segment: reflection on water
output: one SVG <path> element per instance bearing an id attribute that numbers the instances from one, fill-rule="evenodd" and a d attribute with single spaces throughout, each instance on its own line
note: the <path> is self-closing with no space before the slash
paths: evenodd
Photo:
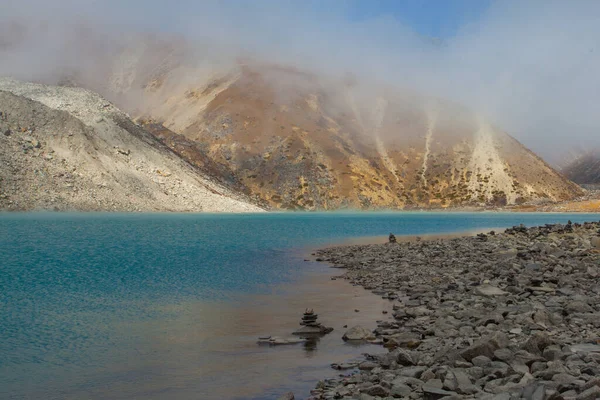
<path id="1" fill-rule="evenodd" d="M 299 398 L 306 396 L 317 380 L 327 375 L 333 376 L 337 373 L 329 367 L 331 362 L 343 362 L 356 357 L 362 352 L 383 352 L 381 347 L 372 345 L 354 346 L 343 341 L 344 325 L 373 325 L 375 316 L 388 317 L 381 312 L 392 308 L 390 302 L 340 280 L 332 280 L 328 277 L 340 271 L 330 270 L 324 273 L 322 267 L 307 264 L 308 277 L 299 284 L 274 286 L 272 294 L 248 296 L 237 299 L 230 303 L 193 302 L 170 306 L 171 319 L 127 326 L 128 332 L 145 340 L 137 345 L 147 350 L 129 349 L 131 356 L 125 369 L 131 371 L 125 375 L 122 364 L 112 366 L 116 375 L 110 387 L 95 387 L 86 394 L 96 398 L 127 398 L 133 394 L 147 398 L 171 398 L 182 399 L 271 398 L 293 389 Z M 257 337 L 267 335 L 287 337 L 299 327 L 299 321 L 305 308 L 312 308 L 319 313 L 319 322 L 334 328 L 332 333 L 298 345 L 262 346 L 257 344 Z M 144 376 L 144 384 L 140 388 L 139 379 Z M 123 373 L 128 379 L 118 379 Z"/>

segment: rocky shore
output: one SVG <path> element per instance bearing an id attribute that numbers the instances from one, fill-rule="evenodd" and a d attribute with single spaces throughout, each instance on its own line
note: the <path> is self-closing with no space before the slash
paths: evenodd
<path id="1" fill-rule="evenodd" d="M 463 398 L 551 400 L 565 399 L 592 400 L 600 397 L 600 222 L 582 224 L 552 225 L 531 228 L 515 227 L 498 234 L 493 232 L 457 239 L 337 247 L 321 250 L 316 255 L 319 260 L 347 270 L 344 278 L 394 302 L 394 314 L 383 314 L 376 328 L 363 329 L 351 326 L 353 338 L 381 344 L 388 352 L 376 355 L 365 354 L 364 361 L 356 364 L 331 365 L 342 373 L 337 378 L 321 381 L 311 393 L 311 399 L 370 399 L 393 398 L 458 399 Z"/>

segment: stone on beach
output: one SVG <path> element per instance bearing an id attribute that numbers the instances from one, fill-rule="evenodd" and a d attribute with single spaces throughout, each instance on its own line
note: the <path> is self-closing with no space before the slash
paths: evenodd
<path id="1" fill-rule="evenodd" d="M 597 279 L 600 275 L 600 222 L 557 224 L 529 228 L 517 226 L 500 233 L 455 239 L 409 242 L 405 243 L 338 247 L 319 251 L 318 255 L 336 267 L 347 269 L 341 277 L 393 302 L 393 313 L 383 316 L 378 312 L 377 328 L 355 327 L 347 331 L 343 339 L 362 340 L 368 337 L 370 342 L 383 344 L 389 353 L 365 356 L 365 360 L 349 375 L 329 380 L 326 389 L 315 389 L 310 399 L 356 398 L 371 399 L 379 397 L 441 399 L 477 398 L 500 400 L 523 398 L 528 400 L 593 399 L 600 398 L 600 285 Z"/>
<path id="2" fill-rule="evenodd" d="M 482 296 L 502 296 L 508 294 L 508 293 L 500 289 L 500 288 L 485 284 L 477 287 L 474 290 L 475 293 Z"/>
<path id="3" fill-rule="evenodd" d="M 346 331 L 342 338 L 346 341 L 351 341 L 366 340 L 375 339 L 375 335 L 369 330 L 361 326 L 354 326 Z"/>
<path id="4" fill-rule="evenodd" d="M 276 336 L 272 336 L 274 337 L 267 337 L 259 338 L 258 342 L 259 344 L 270 345 L 291 345 L 305 342 L 307 340 L 293 337 L 287 338 L 280 337 Z"/>

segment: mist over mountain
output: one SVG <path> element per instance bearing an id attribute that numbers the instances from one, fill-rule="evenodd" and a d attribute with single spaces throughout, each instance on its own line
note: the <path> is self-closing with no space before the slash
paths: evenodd
<path id="1" fill-rule="evenodd" d="M 352 2 L 326 6 L 310 2 L 179 2 L 168 7 L 157 1 L 106 2 L 60 1 L 50 7 L 45 2 L 29 1 L 0 4 L 0 74 L 36 82 L 81 86 L 99 92 L 143 123 L 181 157 L 275 206 L 295 209 L 440 207 L 493 204 L 500 205 L 541 200 L 558 201 L 577 197 L 581 192 L 533 152 L 555 166 L 569 148 L 599 145 L 599 120 L 594 108 L 600 98 L 595 33 L 599 30 L 594 15 L 600 15 L 600 4 L 582 1 L 570 7 L 563 2 L 494 2 L 450 35 L 440 38 L 425 36 L 397 17 L 383 14 L 354 19 L 348 17 Z"/>
<path id="2" fill-rule="evenodd" d="M 195 64 L 218 69 L 244 57 L 304 69 L 338 77 L 351 74 L 361 81 L 408 89 L 460 103 L 508 132 L 530 148 L 552 162 L 559 161 L 562 150 L 573 147 L 599 145 L 597 130 L 600 123 L 593 105 L 598 103 L 600 82 L 595 72 L 600 66 L 600 53 L 597 48 L 599 3 L 592 1 L 567 2 L 559 1 L 495 1 L 448 37 L 428 40 L 400 18 L 385 14 L 370 15 L 362 18 L 349 18 L 355 2 L 341 2 L 324 6 L 314 2 L 266 1 L 251 3 L 234 1 L 210 2 L 183 1 L 167 5 L 159 1 L 76 1 L 62 0 L 51 3 L 30 0 L 4 2 L 0 7 L 3 54 L 0 73 L 28 80 L 52 80 L 66 71 L 86 75 L 86 82 L 94 79 L 94 69 L 134 34 L 147 34 L 159 38 L 170 36 L 187 45 L 187 55 Z M 184 74 L 181 78 L 194 79 Z"/>
<path id="3" fill-rule="evenodd" d="M 566 177 L 579 184 L 600 185 L 600 149 L 595 149 L 593 150 L 583 151 L 576 157 L 565 165 L 561 170 Z"/>

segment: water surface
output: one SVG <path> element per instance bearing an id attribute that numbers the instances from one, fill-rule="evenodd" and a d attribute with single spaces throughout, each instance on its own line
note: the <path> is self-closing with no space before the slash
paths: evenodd
<path id="1" fill-rule="evenodd" d="M 389 304 L 380 298 L 339 280 L 331 281 L 329 276 L 340 272 L 319 264 L 303 261 L 310 249 L 351 238 L 387 235 L 429 235 L 510 226 L 522 223 L 529 225 L 571 221 L 599 220 L 598 214 L 406 213 L 344 213 L 225 215 L 189 214 L 63 214 L 29 213 L 0 215 L 0 398 L 84 398 L 271 399 L 291 388 L 302 399 L 318 378 L 333 373 L 328 363 L 382 350 L 373 346 L 358 348 L 342 343 L 343 325 L 360 323 L 372 326 Z M 315 307 L 323 322 L 337 329 L 317 343 L 316 349 L 300 346 L 269 348 L 256 346 L 256 337 L 265 334 L 286 335 L 295 330 L 304 307 Z"/>

